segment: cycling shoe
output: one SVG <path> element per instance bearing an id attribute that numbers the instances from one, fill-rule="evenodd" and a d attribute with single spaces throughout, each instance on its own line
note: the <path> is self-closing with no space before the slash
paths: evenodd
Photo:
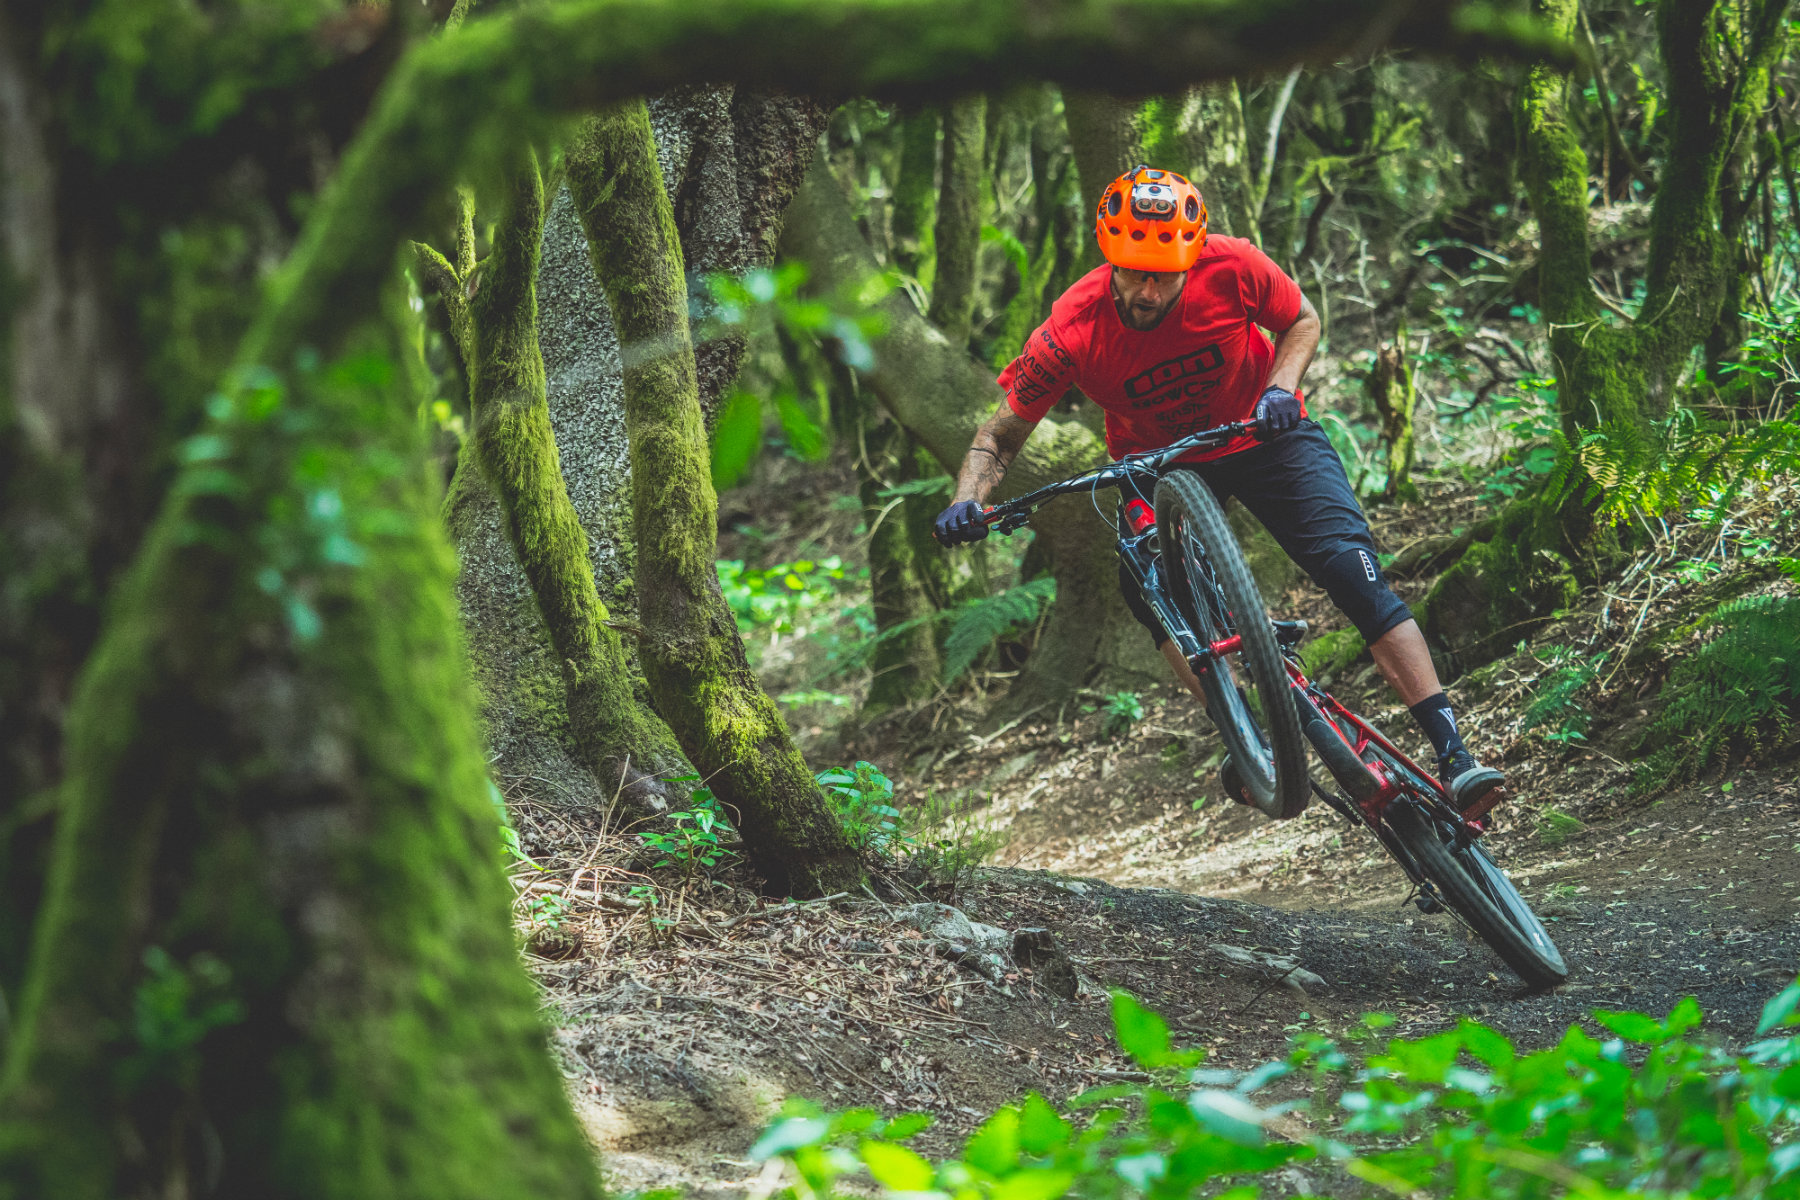
<path id="1" fill-rule="evenodd" d="M 1463 814 L 1465 820 L 1475 820 L 1484 815 L 1506 795 L 1504 774 L 1499 770 L 1483 766 L 1465 749 L 1458 749 L 1438 762 L 1439 777 L 1449 794 L 1453 805 Z"/>

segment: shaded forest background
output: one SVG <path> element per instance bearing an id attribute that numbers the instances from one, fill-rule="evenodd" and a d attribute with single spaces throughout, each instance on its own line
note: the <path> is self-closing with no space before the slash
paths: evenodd
<path id="1" fill-rule="evenodd" d="M 1790 488 L 1799 203 L 1789 5 L 1772 0 L 1592 4 L 1126 3 L 1040 11 L 1006 3 L 657 6 L 598 0 L 529 5 L 69 2 L 13 6 L 0 20 L 0 202 L 6 237 L 0 440 L 0 1186 L 6 1195 L 596 1195 L 600 1185 L 544 1045 L 495 860 L 497 780 L 536 804 L 624 810 L 673 839 L 694 829 L 697 780 L 771 895 L 826 895 L 867 883 L 870 845 L 815 777 L 792 728 L 883 729 L 899 742 L 952 707 L 989 727 L 1109 694 L 1125 719 L 1156 662 L 1117 601 L 1107 527 L 1071 503 L 1045 513 L 1031 537 L 948 560 L 926 534 L 974 428 L 1000 399 L 992 379 L 1066 286 L 1098 262 L 1085 217 L 1105 180 L 1142 160 L 1192 174 L 1220 232 L 1253 239 L 1297 279 L 1325 317 L 1326 351 L 1308 384 L 1321 419 L 1372 510 L 1475 495 L 1474 517 L 1393 552 L 1392 569 L 1435 574 L 1418 612 L 1449 676 L 1483 669 L 1578 604 L 1643 574 L 1721 580 L 1687 616 L 1688 665 L 1644 676 L 1643 787 L 1792 746 L 1797 629 Z M 765 536 L 722 488 L 808 474 L 851 481 L 829 537 Z M 1074 398 L 1042 426 L 1007 482 L 1020 491 L 1101 461 L 1093 411 Z M 1274 594 L 1284 571 L 1247 517 L 1239 528 Z M 1597 663 L 1568 660 L 1557 704 L 1602 680 Z M 1315 641 L 1314 662 L 1354 662 L 1354 634 Z"/>

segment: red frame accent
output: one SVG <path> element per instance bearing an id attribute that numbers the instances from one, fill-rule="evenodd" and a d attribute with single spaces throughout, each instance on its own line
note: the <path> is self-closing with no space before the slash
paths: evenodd
<path id="1" fill-rule="evenodd" d="M 1127 503 L 1126 512 L 1133 533 L 1141 534 L 1155 524 L 1156 520 L 1153 508 L 1143 500 L 1134 498 Z"/>
<path id="2" fill-rule="evenodd" d="M 1343 725 L 1355 730 L 1356 740 L 1344 739 L 1360 760 L 1372 743 L 1399 761 L 1417 777 L 1427 782 L 1441 800 L 1449 803 L 1448 793 L 1440 781 L 1400 750 L 1380 732 L 1330 694 L 1323 692 L 1325 714 L 1343 738 Z M 1378 819 L 1383 811 L 1403 790 L 1400 780 L 1391 777 L 1383 763 L 1365 763 L 1381 785 L 1377 793 L 1361 806 L 1372 821 Z M 1310 683 L 1292 660 L 1283 660 L 1292 684 L 1304 690 Z M 1477 836 L 1485 832 L 1484 826 L 1466 820 L 1465 825 Z"/>
<path id="3" fill-rule="evenodd" d="M 1241 636 L 1235 634 L 1225 639 L 1210 644 L 1211 653 L 1216 657 L 1221 657 L 1226 654 L 1235 653 L 1241 650 Z"/>

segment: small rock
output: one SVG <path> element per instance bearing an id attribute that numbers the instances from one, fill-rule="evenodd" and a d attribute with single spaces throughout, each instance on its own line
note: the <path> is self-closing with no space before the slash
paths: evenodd
<path id="1" fill-rule="evenodd" d="M 909 919 L 925 936 L 939 941 L 964 943 L 978 952 L 1000 954 L 1010 949 L 1010 937 L 1005 931 L 991 925 L 973 921 L 959 909 L 947 905 L 928 903 L 921 903 L 912 907 L 908 912 Z"/>
<path id="2" fill-rule="evenodd" d="M 1298 960 L 1290 956 L 1278 955 L 1227 944 L 1210 944 L 1210 949 L 1231 961 L 1243 965 L 1257 967 L 1276 973 L 1281 987 L 1304 998 L 1306 988 L 1325 988 L 1327 982 L 1320 976 L 1298 965 Z"/>
<path id="3" fill-rule="evenodd" d="M 1066 999 L 1074 999 L 1079 992 L 1079 979 L 1076 969 L 1049 929 L 1036 927 L 1020 929 L 1014 932 L 1011 946 L 1013 959 L 1019 966 L 1031 968 L 1035 973 L 1037 981 L 1053 994 Z"/>
<path id="4" fill-rule="evenodd" d="M 540 926 L 533 929 L 527 937 L 525 949 L 529 953 L 545 959 L 564 960 L 575 956 L 581 950 L 582 942 L 579 933 L 565 929 Z"/>

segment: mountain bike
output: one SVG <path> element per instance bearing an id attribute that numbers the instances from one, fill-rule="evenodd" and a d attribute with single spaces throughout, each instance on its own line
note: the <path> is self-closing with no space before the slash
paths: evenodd
<path id="1" fill-rule="evenodd" d="M 1192 668 L 1229 756 L 1223 774 L 1231 797 L 1279 820 L 1298 817 L 1316 794 L 1355 827 L 1369 829 L 1414 885 L 1409 899 L 1424 913 L 1448 911 L 1485 942 L 1531 987 L 1551 987 L 1565 980 L 1568 969 L 1541 922 L 1484 847 L 1485 820 L 1463 818 L 1436 777 L 1416 764 L 1370 723 L 1305 676 L 1297 648 L 1307 631 L 1306 622 L 1271 620 L 1220 506 L 1207 486 L 1192 473 L 1169 471 L 1182 456 L 1258 432 L 1254 422 L 1237 422 L 1195 433 L 1160 450 L 1131 455 L 983 510 L 992 531 L 1006 535 L 1026 525 L 1037 508 L 1058 496 L 1118 489 L 1126 496 L 1119 513 L 1117 547 L 1121 562 L 1156 618 Z M 1336 785 L 1335 791 L 1311 778 L 1306 747 L 1310 744 Z"/>

